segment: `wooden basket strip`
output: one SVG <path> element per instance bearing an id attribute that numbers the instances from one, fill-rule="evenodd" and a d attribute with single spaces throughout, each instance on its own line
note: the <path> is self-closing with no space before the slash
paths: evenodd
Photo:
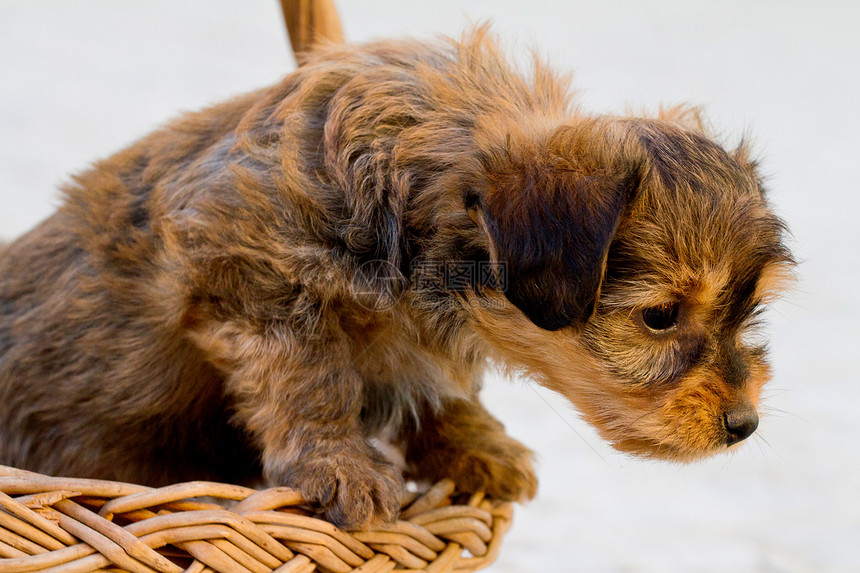
<path id="1" fill-rule="evenodd" d="M 432 550 L 422 543 L 410 536 L 400 533 L 388 531 L 368 531 L 366 532 L 355 532 L 354 535 L 366 544 L 379 545 L 398 545 L 403 547 L 417 556 L 425 560 L 431 560 L 437 558 L 437 552 Z M 444 549 L 445 545 L 443 542 L 442 546 Z"/>
<path id="2" fill-rule="evenodd" d="M 131 557 L 162 573 L 181 573 L 182 569 L 140 541 L 137 537 L 116 524 L 102 518 L 98 515 L 70 500 L 64 499 L 52 505 L 58 510 L 119 546 Z"/>
<path id="3" fill-rule="evenodd" d="M 361 566 L 353 570 L 353 573 L 389 573 L 397 567 L 397 563 L 385 554 L 377 554 Z"/>
<path id="4" fill-rule="evenodd" d="M 503 537 L 511 527 L 512 521 L 510 518 L 498 517 L 494 520 L 494 537 L 488 545 L 487 551 L 485 555 L 466 558 L 461 559 L 455 568 L 455 571 L 466 571 L 470 572 L 485 568 L 491 564 L 496 560 L 501 549 L 502 541 Z"/>
<path id="5" fill-rule="evenodd" d="M 489 527 L 492 525 L 493 517 L 489 511 L 476 507 L 450 506 L 424 512 L 412 518 L 410 522 L 420 525 L 426 525 L 446 520 L 452 518 L 473 518 L 481 521 Z"/>
<path id="6" fill-rule="evenodd" d="M 465 531 L 465 532 L 445 534 L 446 539 L 448 539 L 459 544 L 473 555 L 484 555 L 488 548 L 487 544 L 482 541 L 478 535 L 471 531 Z"/>
<path id="7" fill-rule="evenodd" d="M 319 41 L 343 42 L 343 33 L 337 11 L 332 0 L 281 0 L 282 11 L 287 28 L 294 54 L 300 54 L 306 51 Z"/>
<path id="8" fill-rule="evenodd" d="M 47 477 L 42 474 L 37 473 L 10 466 L 0 465 L 0 476 L 8 476 L 31 477 Z"/>
<path id="9" fill-rule="evenodd" d="M 197 500 L 184 500 L 182 501 L 170 502 L 152 509 L 152 511 L 160 514 L 166 512 L 170 513 L 175 512 L 210 510 L 222 510 L 226 508 L 224 504 L 208 502 Z M 131 511 L 121 515 L 125 516 L 137 512 Z"/>
<path id="10" fill-rule="evenodd" d="M 0 540 L 17 550 L 23 552 L 28 555 L 36 555 L 48 552 L 48 549 L 32 541 L 22 534 L 11 531 L 4 528 L 0 530 Z M 0 521 L 0 527 L 3 527 L 3 523 Z"/>
<path id="11" fill-rule="evenodd" d="M 65 547 L 61 543 L 30 524 L 16 517 L 0 511 L 0 539 L 23 551 L 33 555 Z M 13 542 L 9 539 L 18 541 Z"/>
<path id="12" fill-rule="evenodd" d="M 407 507 L 413 503 L 416 499 L 422 495 L 422 492 L 414 491 L 410 489 L 405 489 L 402 495 L 401 502 L 401 509 Z"/>
<path id="13" fill-rule="evenodd" d="M 270 573 L 274 567 L 268 566 L 262 561 L 256 558 L 255 552 L 248 552 L 243 548 L 225 539 L 218 538 L 207 541 L 250 570 L 256 573 Z"/>
<path id="14" fill-rule="evenodd" d="M 55 523 L 47 519 L 26 505 L 29 500 L 14 499 L 0 491 L 0 508 L 13 517 L 36 528 L 45 534 L 48 538 L 35 535 L 30 538 L 49 549 L 60 549 L 65 546 L 77 543 L 76 539 L 63 530 Z M 64 497 L 53 497 L 53 502 L 58 501 Z"/>
<path id="15" fill-rule="evenodd" d="M 145 486 L 140 486 L 132 484 L 120 484 L 113 482 L 102 482 L 95 480 L 89 480 L 81 478 L 68 478 L 58 482 L 55 478 L 32 478 L 16 476 L 2 476 L 0 480 L 0 490 L 10 495 L 31 494 L 42 493 L 58 489 L 78 491 L 84 495 L 110 497 L 128 495 L 146 490 Z"/>
<path id="16" fill-rule="evenodd" d="M 374 544 L 370 546 L 377 551 L 388 555 L 404 567 L 409 568 L 422 570 L 426 568 L 429 562 L 412 553 L 400 545 L 388 544 Z"/>
<path id="17" fill-rule="evenodd" d="M 233 573 L 252 573 L 251 571 L 224 552 L 210 543 L 203 541 L 192 541 L 190 542 L 178 542 L 173 545 L 186 551 L 197 560 L 217 571 L 221 571 Z"/>
<path id="18" fill-rule="evenodd" d="M 272 573 L 311 573 L 317 570 L 316 566 L 310 558 L 304 555 L 298 555 L 274 571 Z"/>
<path id="19" fill-rule="evenodd" d="M 6 543 L 0 538 L 0 557 L 11 558 L 24 558 L 28 557 L 28 554 Z"/>
<path id="20" fill-rule="evenodd" d="M 154 548 L 158 548 L 170 544 L 199 540 L 206 540 L 215 544 L 224 551 L 224 544 L 232 544 L 271 570 L 279 566 L 283 561 L 277 559 L 254 543 L 228 526 L 217 524 L 210 525 L 186 526 L 159 530 L 140 537 L 141 541 Z"/>
<path id="21" fill-rule="evenodd" d="M 0 569 L 3 573 L 16 573 L 28 571 L 41 571 L 49 568 L 81 559 L 94 554 L 97 550 L 93 547 L 84 543 L 79 543 L 75 545 L 35 556 L 29 556 L 19 555 L 20 559 L 16 559 L 12 558 L 0 561 L 1 566 Z M 111 563 L 105 557 L 103 565 Z"/>
<path id="22" fill-rule="evenodd" d="M 176 547 L 184 548 L 187 552 L 190 548 L 196 551 L 208 551 L 208 545 L 213 547 L 252 573 L 270 573 L 272 568 L 268 567 L 248 553 L 241 549 L 237 546 L 223 539 L 199 539 L 195 540 L 182 542 L 175 542 Z M 188 552 L 195 555 L 192 551 Z"/>
<path id="23" fill-rule="evenodd" d="M 283 487 L 275 487 L 269 489 L 258 491 L 249 496 L 230 507 L 230 511 L 240 514 L 268 511 L 289 506 L 299 506 L 305 503 L 303 496 L 298 491 L 291 488 Z"/>
<path id="24" fill-rule="evenodd" d="M 340 560 L 346 563 L 352 568 L 356 567 L 364 563 L 366 559 L 359 556 L 335 538 L 313 531 L 295 527 L 267 524 L 261 526 L 265 531 L 285 544 L 290 548 L 300 544 L 315 545 L 327 548 Z"/>
<path id="25" fill-rule="evenodd" d="M 444 537 L 448 534 L 453 533 L 459 533 L 463 531 L 474 531 L 483 541 L 488 542 L 492 539 L 493 534 L 491 530 L 483 521 L 469 517 L 459 517 L 457 518 L 451 518 L 431 523 L 425 527 L 428 531 L 440 537 Z"/>
<path id="26" fill-rule="evenodd" d="M 248 519 L 234 514 L 226 510 L 204 510 L 198 511 L 159 515 L 153 518 L 129 524 L 125 529 L 136 536 L 142 536 L 163 529 L 183 526 L 221 524 L 230 527 L 282 562 L 291 559 L 294 555 L 290 550 Z"/>
<path id="27" fill-rule="evenodd" d="M 15 496 L 14 503 L 18 506 L 23 506 L 28 509 L 38 511 L 52 505 L 60 500 L 78 497 L 82 497 L 81 492 L 66 490 L 52 491 L 34 494 Z"/>
<path id="28" fill-rule="evenodd" d="M 94 548 L 100 553 L 107 557 L 109 561 L 105 565 L 112 562 L 134 573 L 151 573 L 156 570 L 142 563 L 130 555 L 119 545 L 95 530 L 71 517 L 59 512 L 58 517 L 60 526 L 73 535 Z"/>
<path id="29" fill-rule="evenodd" d="M 310 543 L 294 542 L 289 544 L 291 548 L 298 553 L 306 555 L 323 567 L 337 573 L 351 573 L 354 568 L 340 558 L 330 549 L 324 546 Z"/>
<path id="30" fill-rule="evenodd" d="M 382 531 L 387 531 L 404 534 L 414 538 L 435 552 L 441 552 L 446 546 L 446 542 L 428 531 L 423 526 L 417 525 L 411 521 L 399 520 L 394 525 L 383 528 Z"/>
<path id="31" fill-rule="evenodd" d="M 485 501 L 482 503 L 482 507 L 488 511 L 494 516 L 494 521 L 496 517 L 509 521 L 513 519 L 513 503 L 504 503 Z"/>
<path id="32" fill-rule="evenodd" d="M 210 482 L 195 481 L 163 487 L 156 490 L 143 492 L 114 499 L 104 504 L 98 513 L 109 520 L 112 515 L 184 500 L 191 498 L 205 496 L 233 500 L 242 500 L 257 492 L 255 490 L 240 486 Z"/>
<path id="33" fill-rule="evenodd" d="M 440 481 L 430 488 L 425 494 L 420 497 L 408 507 L 403 510 L 401 514 L 401 519 L 408 520 L 414 516 L 434 508 L 438 506 L 453 494 L 455 490 L 455 485 L 453 481 L 449 479 L 445 479 Z"/>
<path id="34" fill-rule="evenodd" d="M 365 560 L 373 557 L 373 551 L 356 538 L 355 534 L 349 534 L 341 530 L 330 523 L 315 518 L 287 513 L 269 511 L 265 512 L 249 512 L 241 515 L 245 518 L 259 524 L 267 524 L 292 527 L 315 532 L 329 537 L 341 544 Z"/>
<path id="35" fill-rule="evenodd" d="M 27 572 L 50 573 L 89 573 L 92 571 L 105 569 L 127 573 L 127 570 L 119 568 L 104 555 L 96 553 L 80 559 L 45 569 L 28 569 Z"/>
<path id="36" fill-rule="evenodd" d="M 448 545 L 444 551 L 430 564 L 425 569 L 426 573 L 448 573 L 453 570 L 453 569 L 461 555 L 462 548 L 458 544 L 454 543 Z"/>

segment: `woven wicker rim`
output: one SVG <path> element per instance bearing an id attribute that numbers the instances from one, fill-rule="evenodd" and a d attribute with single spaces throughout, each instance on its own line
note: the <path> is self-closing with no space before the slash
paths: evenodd
<path id="1" fill-rule="evenodd" d="M 156 488 L 118 482 L 46 476 L 0 465 L 0 573 L 122 571 L 137 573 L 204 573 L 309 573 L 315 571 L 339 573 L 386 573 L 394 570 L 431 573 L 477 571 L 492 563 L 511 524 L 512 504 L 487 499 L 483 494 L 457 495 L 452 480 L 439 481 L 423 494 L 405 493 L 401 517 L 393 526 L 367 531 L 345 531 L 312 515 L 298 491 L 282 487 L 260 490 L 213 482 L 191 482 Z"/>

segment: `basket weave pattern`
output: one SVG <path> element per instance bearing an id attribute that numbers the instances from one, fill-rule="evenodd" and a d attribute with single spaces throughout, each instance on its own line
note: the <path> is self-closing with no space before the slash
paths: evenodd
<path id="1" fill-rule="evenodd" d="M 400 519 L 393 526 L 369 531 L 344 531 L 327 522 L 312 516 L 300 494 L 289 488 L 254 489 L 212 482 L 191 482 L 156 488 L 123 483 L 73 478 L 56 478 L 0 466 L 0 573 L 47 571 L 54 573 L 81 573 L 93 571 L 128 571 L 136 573 L 204 573 L 309 573 L 315 571 L 339 573 L 386 573 L 390 571 L 433 572 L 472 572 L 491 564 L 512 521 L 512 504 L 487 499 L 481 494 L 458 497 L 450 480 L 443 480 L 421 495 L 406 494 Z"/>

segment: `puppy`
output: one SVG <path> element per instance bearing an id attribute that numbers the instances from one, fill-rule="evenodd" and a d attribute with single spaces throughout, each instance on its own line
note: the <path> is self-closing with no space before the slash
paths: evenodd
<path id="1" fill-rule="evenodd" d="M 528 77 L 512 68 L 482 28 L 457 41 L 377 43 L 358 48 L 330 47 L 307 57 L 303 66 L 278 84 L 175 121 L 72 179 L 58 212 L 0 253 L 0 462 L 46 473 L 96 477 L 158 485 L 191 478 L 250 483 L 262 475 L 271 483 L 295 487 L 329 520 L 348 528 L 396 518 L 403 476 L 371 442 L 385 432 L 404 450 L 408 477 L 427 480 L 452 477 L 460 488 L 514 501 L 535 495 L 530 451 L 509 437 L 477 400 L 483 372 L 491 360 L 566 396 L 602 435 L 621 451 L 682 462 L 726 450 L 756 430 L 759 392 L 769 375 L 763 346 L 750 336 L 760 310 L 790 274 L 792 259 L 783 242 L 784 226 L 772 212 L 747 149 L 725 150 L 706 135 L 692 114 L 677 109 L 652 118 L 589 115 L 574 108 L 566 81 L 538 62 Z"/>

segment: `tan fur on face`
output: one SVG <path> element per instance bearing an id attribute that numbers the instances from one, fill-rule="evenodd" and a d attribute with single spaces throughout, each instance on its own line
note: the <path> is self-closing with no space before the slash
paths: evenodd
<path id="1" fill-rule="evenodd" d="M 428 480 L 452 477 L 462 490 L 513 500 L 534 496 L 536 483 L 529 450 L 509 437 L 478 401 L 482 375 L 491 359 L 569 398 L 608 441 L 623 451 L 684 461 L 722 450 L 732 443 L 728 414 L 744 408 L 749 418 L 768 374 L 763 350 L 746 340 L 759 306 L 777 292 L 791 259 L 745 147 L 729 153 L 707 136 L 698 113 L 677 107 L 652 118 L 589 115 L 575 108 L 565 79 L 537 62 L 528 75 L 513 68 L 482 27 L 460 40 L 378 42 L 363 47 L 330 47 L 304 56 L 302 67 L 278 84 L 181 118 L 73 178 L 57 213 L 0 252 L 0 463 L 51 473 L 161 484 L 190 479 L 275 483 L 298 488 L 323 516 L 346 528 L 393 520 L 399 508 L 403 475 L 373 444 L 385 434 L 404 450 L 407 477 Z M 678 323 L 660 333 L 643 325 L 645 308 L 678 304 Z"/>

